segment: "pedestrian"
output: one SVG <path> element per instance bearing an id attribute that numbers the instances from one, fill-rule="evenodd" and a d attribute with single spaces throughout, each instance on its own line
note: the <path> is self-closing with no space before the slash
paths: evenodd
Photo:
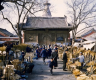
<path id="1" fill-rule="evenodd" d="M 21 53 L 21 55 L 22 59 L 20 59 L 24 61 L 24 58 L 25 54 L 23 50 Z"/>
<path id="2" fill-rule="evenodd" d="M 58 50 L 57 45 L 55 45 L 55 50 Z"/>
<path id="3" fill-rule="evenodd" d="M 38 59 L 39 55 L 39 49 L 37 47 L 36 52 L 36 59 Z"/>
<path id="4" fill-rule="evenodd" d="M 53 58 L 51 58 L 51 61 L 49 61 L 50 73 L 53 74 L 54 63 L 55 65 Z"/>
<path id="5" fill-rule="evenodd" d="M 41 52 L 42 57 L 43 59 L 44 64 L 45 63 L 46 55 L 46 51 L 44 47 Z"/>
<path id="6" fill-rule="evenodd" d="M 13 48 L 13 43 L 12 44 L 11 42 L 10 47 Z"/>
<path id="7" fill-rule="evenodd" d="M 29 45 L 26 47 L 26 51 L 27 53 L 31 52 L 31 49 Z"/>
<path id="8" fill-rule="evenodd" d="M 11 49 L 10 45 L 8 44 L 7 43 L 6 52 L 6 58 L 8 61 L 9 57 L 9 52 Z"/>
<path id="9" fill-rule="evenodd" d="M 49 45 L 48 53 L 48 57 L 50 57 L 52 52 L 52 51 Z"/>
<path id="10" fill-rule="evenodd" d="M 39 57 L 41 57 L 42 45 L 39 49 Z"/>
<path id="11" fill-rule="evenodd" d="M 52 54 L 51 56 L 54 60 L 55 65 L 54 63 L 54 69 L 57 69 L 55 67 L 59 66 L 58 65 L 57 61 L 58 55 L 58 53 L 56 49 Z"/>
<path id="12" fill-rule="evenodd" d="M 45 48 L 46 52 L 46 57 L 48 60 L 48 52 L 47 48 Z"/>
<path id="13" fill-rule="evenodd" d="M 65 53 L 63 55 L 63 71 L 66 71 L 66 67 L 67 59 L 67 50 L 65 50 Z"/>
<path id="14" fill-rule="evenodd" d="M 81 52 L 80 51 L 79 56 L 77 59 L 79 59 L 79 62 L 81 62 L 80 70 L 81 69 L 83 68 L 84 58 L 83 53 Z"/>

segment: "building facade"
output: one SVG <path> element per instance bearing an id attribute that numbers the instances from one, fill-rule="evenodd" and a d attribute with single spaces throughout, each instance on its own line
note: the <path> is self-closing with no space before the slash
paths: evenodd
<path id="1" fill-rule="evenodd" d="M 42 17 L 27 17 L 27 19 L 26 23 L 23 27 L 22 29 L 24 34 L 23 35 L 23 39 L 24 43 L 32 43 L 32 44 L 36 43 L 40 45 L 47 45 L 52 44 L 50 45 L 54 44 L 59 43 L 65 43 L 63 42 L 68 41 L 68 39 L 70 36 L 69 32 L 70 32 L 71 29 L 72 31 L 72 26 L 70 26 L 67 22 L 67 18 L 66 16 L 62 17 L 52 17 L 51 14 L 49 7 L 50 3 L 46 3 L 44 4 L 45 8 L 44 13 Z"/>

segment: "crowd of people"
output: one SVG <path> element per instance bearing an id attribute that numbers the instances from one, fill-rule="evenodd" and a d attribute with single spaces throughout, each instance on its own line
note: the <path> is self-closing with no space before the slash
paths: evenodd
<path id="1" fill-rule="evenodd" d="M 54 49 L 51 48 L 51 46 L 50 44 L 47 50 L 47 47 L 44 46 L 35 48 L 36 50 L 34 54 L 36 57 L 32 58 L 38 60 L 40 58 L 42 58 L 44 64 L 46 64 L 45 60 L 49 58 L 51 60 L 49 61 L 48 61 L 50 69 L 51 74 L 54 72 L 52 71 L 54 67 L 55 70 L 57 66 L 58 68 L 58 61 L 57 63 L 58 55 L 58 49 L 56 44 Z M 67 53 L 68 49 L 67 48 L 63 54 L 63 70 L 66 71 L 67 55 Z M 77 60 L 78 58 L 81 63 L 81 69 L 82 69 L 84 61 L 84 57 L 82 53 L 80 53 L 79 57 L 76 58 Z M 6 49 L 6 53 L 11 53 L 9 52 L 13 46 L 13 44 L 9 44 L 11 45 L 7 45 Z M 32 52 L 32 48 L 30 48 L 29 44 L 26 48 L 26 53 L 28 53 Z M 21 60 L 24 61 L 25 52 L 23 50 L 21 53 Z M 10 54 L 5 55 L 8 57 L 6 58 L 10 57 L 8 55 Z M 63 48 L 64 48 L 64 47 L 63 46 Z"/>
<path id="2" fill-rule="evenodd" d="M 46 61 L 45 60 L 49 58 L 50 59 L 52 60 L 48 61 L 50 69 L 51 75 L 53 72 L 52 73 L 53 66 L 55 70 L 58 65 L 57 61 L 58 57 L 58 50 L 57 45 L 55 45 L 55 49 L 52 49 L 50 44 L 48 48 L 48 50 L 45 46 L 41 47 L 37 47 L 36 50 L 36 55 L 35 53 L 36 57 L 33 59 L 35 59 L 39 60 L 37 59 L 41 57 L 43 61 L 44 64 L 46 64 Z"/>
<path id="3" fill-rule="evenodd" d="M 45 63 L 45 59 L 48 58 L 52 60 L 48 61 L 50 69 L 51 74 L 54 72 L 52 71 L 54 67 L 55 70 L 57 66 L 58 68 L 58 61 L 57 63 L 58 55 L 58 50 L 57 46 L 54 47 L 56 48 L 52 50 L 50 46 L 49 47 L 48 49 L 44 48 L 40 48 L 42 47 L 36 49 L 36 58 L 34 59 L 38 59 L 40 57 L 44 58 L 43 59 L 44 64 Z M 62 58 L 63 62 L 63 71 L 67 71 L 66 66 L 67 61 L 68 57 L 67 58 L 68 49 L 67 47 L 63 54 L 63 60 Z M 81 65 L 80 69 L 84 68 L 83 67 L 84 59 L 84 57 L 82 53 L 79 53 L 79 56 L 74 59 L 77 60 L 78 59 L 80 63 L 81 61 Z M 64 47 L 63 46 L 63 48 L 64 48 Z"/>
<path id="4" fill-rule="evenodd" d="M 50 46 L 49 46 L 48 50 L 46 47 L 41 47 L 36 49 L 36 54 L 34 55 L 36 55 L 35 59 L 37 59 L 41 57 L 43 58 L 43 62 L 45 62 L 45 59 L 50 57 L 52 52 L 52 50 Z"/>
<path id="5" fill-rule="evenodd" d="M 44 64 L 46 64 L 46 61 L 45 60 L 49 58 L 50 59 L 52 60 L 48 61 L 50 69 L 51 75 L 53 72 L 52 73 L 53 68 L 53 66 L 55 70 L 58 65 L 57 61 L 58 57 L 58 50 L 57 45 L 55 45 L 55 49 L 52 49 L 50 44 L 47 50 L 47 47 L 43 46 L 41 47 L 37 47 L 35 53 L 33 54 L 37 57 L 32 58 L 38 60 L 40 58 L 42 58 Z M 29 53 L 33 50 L 29 47 L 31 46 L 27 46 L 26 48 L 26 52 Z M 22 52 L 23 60 L 24 58 L 23 54 L 24 56 L 24 52 Z"/>

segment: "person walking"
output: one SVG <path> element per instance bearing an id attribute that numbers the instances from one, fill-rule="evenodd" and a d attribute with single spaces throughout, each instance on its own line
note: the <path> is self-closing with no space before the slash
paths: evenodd
<path id="1" fill-rule="evenodd" d="M 31 49 L 29 45 L 26 47 L 26 52 L 29 53 L 31 52 Z"/>
<path id="2" fill-rule="evenodd" d="M 41 57 L 42 45 L 39 49 L 39 57 Z"/>
<path id="3" fill-rule="evenodd" d="M 49 45 L 48 53 L 48 57 L 50 57 L 52 52 L 52 51 Z"/>
<path id="4" fill-rule="evenodd" d="M 45 63 L 46 55 L 46 51 L 44 47 L 42 51 L 41 52 L 41 53 L 43 60 L 44 64 Z"/>
<path id="5" fill-rule="evenodd" d="M 59 66 L 58 65 L 57 61 L 58 55 L 58 51 L 56 50 L 52 53 L 51 57 L 54 59 L 54 64 L 55 62 L 54 67 L 55 67 Z M 54 68 L 54 69 L 55 69 L 56 68 Z"/>
<path id="6" fill-rule="evenodd" d="M 55 64 L 53 59 L 52 57 L 50 63 L 49 61 L 50 73 L 53 74 L 53 72 L 54 64 Z"/>
<path id="7" fill-rule="evenodd" d="M 45 48 L 46 52 L 46 57 L 48 60 L 48 52 L 47 48 Z"/>
<path id="8" fill-rule="evenodd" d="M 23 50 L 21 53 L 21 57 L 22 59 L 20 60 L 24 61 L 24 58 L 25 54 Z"/>
<path id="9" fill-rule="evenodd" d="M 8 61 L 9 57 L 9 52 L 11 49 L 10 45 L 8 44 L 7 43 L 6 52 L 6 58 Z"/>
<path id="10" fill-rule="evenodd" d="M 39 49 L 37 47 L 36 52 L 36 59 L 38 59 L 39 55 Z"/>
<path id="11" fill-rule="evenodd" d="M 63 55 L 63 71 L 66 71 L 66 67 L 67 59 L 67 50 L 65 50 L 65 53 Z"/>

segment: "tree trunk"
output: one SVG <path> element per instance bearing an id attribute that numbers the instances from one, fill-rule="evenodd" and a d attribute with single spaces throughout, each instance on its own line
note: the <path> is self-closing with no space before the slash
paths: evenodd
<path id="1" fill-rule="evenodd" d="M 19 37 L 19 44 L 23 43 L 22 42 L 22 39 L 20 35 Z"/>

